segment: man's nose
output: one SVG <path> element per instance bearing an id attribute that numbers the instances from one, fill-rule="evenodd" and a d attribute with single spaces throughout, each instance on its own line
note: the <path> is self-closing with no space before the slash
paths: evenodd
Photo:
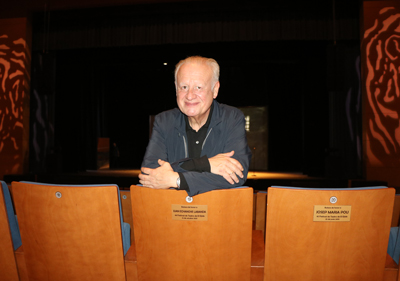
<path id="1" fill-rule="evenodd" d="M 195 99 L 196 97 L 196 96 L 193 91 L 194 90 L 190 88 L 188 91 L 187 95 L 187 99 L 190 100 Z"/>

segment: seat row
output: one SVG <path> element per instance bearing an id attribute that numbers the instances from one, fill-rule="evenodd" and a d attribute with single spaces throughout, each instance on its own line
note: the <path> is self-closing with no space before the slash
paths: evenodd
<path id="1" fill-rule="evenodd" d="M 387 253 L 388 243 L 395 199 L 395 189 L 386 187 L 330 189 L 270 187 L 267 192 L 254 192 L 252 188 L 246 187 L 212 191 L 189 198 L 185 191 L 169 190 L 155 190 L 133 185 L 129 190 L 121 190 L 115 185 L 60 185 L 31 182 L 14 182 L 8 187 L 3 181 L 0 200 L 0 280 L 218 280 L 372 280 L 397 281 L 398 266 Z"/>

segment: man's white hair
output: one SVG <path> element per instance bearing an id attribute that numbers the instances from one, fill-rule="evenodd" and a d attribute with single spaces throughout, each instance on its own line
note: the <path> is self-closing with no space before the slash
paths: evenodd
<path id="1" fill-rule="evenodd" d="M 177 81 L 177 74 L 181 66 L 186 63 L 203 64 L 210 66 L 213 74 L 212 79 L 212 84 L 214 88 L 215 84 L 215 83 L 219 81 L 220 69 L 219 64 L 214 60 L 215 59 L 198 56 L 191 56 L 179 62 L 178 63 L 175 68 L 175 84 Z"/>

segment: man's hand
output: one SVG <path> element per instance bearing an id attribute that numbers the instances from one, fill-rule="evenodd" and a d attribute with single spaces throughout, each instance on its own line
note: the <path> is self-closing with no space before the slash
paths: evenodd
<path id="1" fill-rule="evenodd" d="M 211 169 L 211 173 L 220 175 L 224 177 L 230 184 L 238 183 L 239 181 L 238 176 L 243 179 L 243 168 L 239 161 L 231 157 L 234 155 L 234 151 L 230 151 L 232 152 L 219 154 L 213 157 L 209 158 L 209 161 Z"/>
<path id="2" fill-rule="evenodd" d="M 167 162 L 160 159 L 158 161 L 160 167 L 154 169 L 143 167 L 141 168 L 142 174 L 139 174 L 139 181 L 143 186 L 158 189 L 167 189 L 173 187 L 177 188 L 176 181 L 179 176 L 178 172 L 174 172 L 169 162 Z"/>

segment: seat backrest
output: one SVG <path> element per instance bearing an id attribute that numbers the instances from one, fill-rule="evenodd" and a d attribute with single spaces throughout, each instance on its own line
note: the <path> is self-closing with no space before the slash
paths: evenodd
<path id="1" fill-rule="evenodd" d="M 131 186 L 132 208 L 136 250 L 138 276 L 138 280 L 175 280 L 217 280 L 221 281 L 250 280 L 253 192 L 253 188 L 238 188 L 222 190 L 215 190 L 188 198 L 186 191 L 168 190 L 158 190 L 137 186 Z"/>
<path id="2" fill-rule="evenodd" d="M 121 217 L 118 188 L 116 185 L 57 185 L 26 182 L 13 182 L 12 184 L 15 207 L 19 222 L 26 265 L 29 279 L 34 280 L 125 280 L 125 272 L 121 225 Z"/>
<path id="3" fill-rule="evenodd" d="M 0 280 L 5 281 L 15 281 L 19 280 L 15 256 L 14 253 L 14 249 L 18 248 L 21 244 L 18 227 L 14 214 L 13 206 L 7 184 L 3 181 L 0 181 L 1 185 L 0 192 Z M 14 238 L 15 242 L 13 242 L 12 233 L 15 233 Z"/>
<path id="4" fill-rule="evenodd" d="M 378 281 L 383 279 L 393 207 L 395 192 L 394 188 L 383 188 L 379 187 L 367 188 L 327 189 L 314 189 L 275 187 L 270 187 L 268 191 L 267 221 L 266 228 L 265 257 L 265 269 L 264 280 L 365 280 Z"/>

